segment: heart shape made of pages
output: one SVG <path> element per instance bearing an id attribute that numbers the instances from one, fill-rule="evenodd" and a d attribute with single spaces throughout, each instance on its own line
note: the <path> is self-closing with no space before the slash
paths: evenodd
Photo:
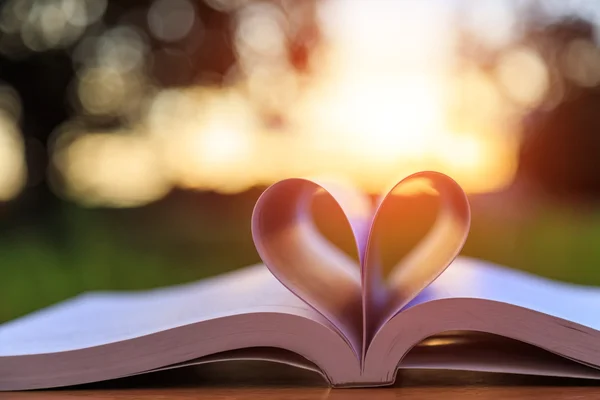
<path id="1" fill-rule="evenodd" d="M 252 233 L 255 246 L 262 260 L 276 278 L 293 293 L 328 319 L 362 360 L 371 339 L 379 328 L 397 313 L 445 270 L 459 253 L 466 240 L 470 226 L 470 209 L 466 194 L 452 178 L 438 172 L 426 171 L 407 176 L 385 195 L 374 210 L 368 198 L 351 187 L 331 182 L 296 178 L 283 180 L 270 186 L 260 197 L 255 206 L 252 218 Z M 387 279 L 383 277 L 378 247 L 374 245 L 378 234 L 376 227 L 382 210 L 394 190 L 410 187 L 424 191 L 434 191 L 440 195 L 441 205 L 435 223 L 423 240 L 395 266 Z M 318 231 L 313 221 L 310 209 L 312 198 L 320 191 L 332 197 L 343 213 L 353 235 L 359 259 L 358 263 L 335 246 Z"/>

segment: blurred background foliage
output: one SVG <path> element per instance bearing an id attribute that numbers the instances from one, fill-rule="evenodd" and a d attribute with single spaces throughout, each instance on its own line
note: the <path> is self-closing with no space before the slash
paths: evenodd
<path id="1" fill-rule="evenodd" d="M 600 154 L 600 52 L 598 32 L 600 5 L 594 1 L 524 0 L 482 1 L 252 0 L 6 0 L 0 5 L 0 323 L 88 290 L 150 288 L 203 278 L 259 261 L 250 236 L 250 217 L 254 203 L 265 186 L 288 176 L 323 174 L 348 179 L 374 197 L 392 182 L 419 169 L 436 169 L 451 175 L 468 191 L 473 209 L 472 231 L 463 253 L 564 281 L 600 285 L 600 169 L 597 165 Z M 401 256 L 425 231 L 435 215 L 435 205 L 422 198 L 402 199 L 386 219 L 384 241 L 390 260 Z M 351 242 L 341 228 L 340 216 L 330 216 L 331 204 L 317 204 L 315 212 L 321 229 L 345 250 Z"/>

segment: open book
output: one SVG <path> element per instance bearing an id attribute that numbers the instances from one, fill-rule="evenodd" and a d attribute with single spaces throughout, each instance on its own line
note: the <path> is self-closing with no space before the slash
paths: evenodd
<path id="1" fill-rule="evenodd" d="M 141 292 L 100 292 L 88 293 L 0 326 L 0 390 L 19 390 L 65 386 L 110 379 L 193 364 L 241 359 L 271 360 L 317 371 L 334 387 L 384 386 L 394 383 L 399 368 L 455 369 L 590 378 L 600 378 L 600 326 L 600 288 L 583 287 L 552 281 L 481 261 L 458 256 L 471 226 L 468 199 L 457 183 L 439 172 L 419 172 L 401 181 L 398 187 L 438 192 L 442 205 L 434 225 L 419 245 L 384 278 L 377 244 L 379 212 L 391 195 L 384 196 L 374 208 L 366 197 L 347 187 L 303 179 L 289 179 L 274 184 L 259 197 L 252 218 L 252 236 L 263 263 L 199 282 Z M 357 262 L 322 237 L 312 221 L 309 206 L 316 193 L 333 197 L 344 213 L 357 245 Z"/>

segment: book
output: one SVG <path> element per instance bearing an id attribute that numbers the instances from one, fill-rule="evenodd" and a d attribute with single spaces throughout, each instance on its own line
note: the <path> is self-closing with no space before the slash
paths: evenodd
<path id="1" fill-rule="evenodd" d="M 411 175 L 397 184 L 395 190 L 434 191 L 442 202 L 435 223 L 426 236 L 390 273 L 383 276 L 378 238 L 378 217 L 393 191 L 382 197 L 374 206 L 368 198 L 348 185 L 307 179 L 288 179 L 275 183 L 263 192 L 255 206 L 250 224 L 255 245 L 263 262 L 193 283 L 136 292 L 90 292 L 0 325 L 0 391 L 60 387 L 106 380 L 197 364 L 235 360 L 267 360 L 316 371 L 333 387 L 384 386 L 394 384 L 398 371 L 407 368 L 468 370 L 599 379 L 600 370 L 600 289 L 559 282 L 459 254 L 470 230 L 470 206 L 466 194 L 452 178 L 438 172 L 426 171 Z M 316 227 L 310 213 L 311 199 L 318 194 L 332 197 L 344 214 L 355 241 L 358 257 L 357 261 L 331 244 Z"/>

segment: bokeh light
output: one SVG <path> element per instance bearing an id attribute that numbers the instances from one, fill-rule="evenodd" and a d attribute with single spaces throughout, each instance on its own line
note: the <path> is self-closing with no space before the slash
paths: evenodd
<path id="1" fill-rule="evenodd" d="M 145 39 L 139 31 L 129 26 L 122 26 L 106 31 L 96 42 L 95 57 L 89 57 L 88 62 L 93 61 L 100 66 L 112 67 L 123 73 L 126 73 L 143 67 L 148 49 Z"/>
<path id="2" fill-rule="evenodd" d="M 50 0 L 41 2 L 30 0 L 8 0 L 4 5 L 0 13 L 0 28 L 3 33 L 0 43 L 0 51 L 5 54 L 11 56 L 22 54 L 25 49 L 38 52 L 55 49 L 66 48 L 76 42 L 84 33 L 87 27 L 97 22 L 105 12 L 107 5 L 107 0 Z"/>
<path id="3" fill-rule="evenodd" d="M 180 40 L 189 34 L 196 20 L 195 10 L 193 4 L 188 0 L 155 0 L 148 11 L 148 25 L 150 30 L 154 36 L 166 42 L 171 42 Z"/>
<path id="4" fill-rule="evenodd" d="M 596 87 L 600 82 L 600 51 L 590 38 L 570 40 L 553 55 L 520 37 L 518 13 L 524 9 L 518 3 L 444 2 L 414 2 L 325 0 L 310 2 L 235 0 L 152 0 L 146 7 L 136 6 L 117 19 L 112 17 L 106 0 L 9 0 L 0 11 L 0 52 L 10 57 L 53 49 L 67 53 L 75 72 L 68 88 L 72 109 L 67 123 L 82 120 L 87 128 L 68 147 L 49 149 L 68 196 L 78 202 L 116 206 L 142 204 L 160 198 L 168 187 L 235 193 L 291 176 L 324 174 L 351 180 L 365 190 L 378 193 L 393 181 L 417 170 L 436 169 L 454 176 L 469 193 L 496 191 L 510 184 L 516 173 L 521 119 L 533 109 L 562 101 L 568 90 L 564 81 L 554 76 L 559 72 L 580 88 Z M 137 184 L 125 185 L 141 170 L 153 171 L 156 181 L 140 179 Z M 105 165 L 121 165 L 132 174 L 111 181 L 114 171 Z M 19 106 L 0 103 L 18 121 Z M 230 46 L 231 64 L 227 64 L 219 46 Z M 125 161 L 128 150 L 134 153 L 129 164 Z M 133 187 L 139 187 L 140 197 L 133 196 Z M 558 11 L 554 6 L 547 8 L 548 15 Z"/>
<path id="5" fill-rule="evenodd" d="M 498 79 L 503 86 L 510 97 L 521 106 L 532 108 L 540 103 L 543 99 L 549 87 L 549 75 L 546 66 L 541 58 L 534 50 L 526 48 L 516 48 L 504 55 L 501 60 L 498 67 Z"/>
<path id="6" fill-rule="evenodd" d="M 24 156 L 24 147 L 22 139 L 15 120 L 13 116 L 3 111 L 0 111 L 0 201 L 7 201 L 12 199 L 20 193 L 26 182 L 27 173 Z M 4 97 L 0 90 L 0 98 Z"/>
<path id="7" fill-rule="evenodd" d="M 275 5 L 264 2 L 259 2 L 245 7 L 238 12 L 237 16 L 238 20 L 236 30 L 236 48 L 242 59 L 242 63 L 247 62 L 259 62 L 266 63 L 282 57 L 286 53 L 285 42 L 285 38 L 282 25 L 284 17 L 279 9 Z"/>
<path id="8" fill-rule="evenodd" d="M 161 198 L 170 190 L 171 186 L 167 176 L 163 172 L 152 141 L 148 137 L 128 132 L 77 132 L 66 130 L 58 135 L 56 140 L 52 162 L 57 171 L 64 179 L 64 186 L 56 189 L 68 197 L 90 206 L 130 207 L 143 205 Z"/>
<path id="9" fill-rule="evenodd" d="M 167 91 L 159 94 L 152 104 L 148 118 L 150 134 L 160 142 L 165 165 L 175 183 L 187 188 L 208 188 L 225 192 L 233 192 L 246 189 L 252 185 L 256 168 L 252 160 L 258 150 L 253 146 L 254 132 L 252 128 L 255 124 L 256 118 L 251 111 L 248 101 L 234 90 L 226 94 L 217 89 L 191 91 Z"/>

